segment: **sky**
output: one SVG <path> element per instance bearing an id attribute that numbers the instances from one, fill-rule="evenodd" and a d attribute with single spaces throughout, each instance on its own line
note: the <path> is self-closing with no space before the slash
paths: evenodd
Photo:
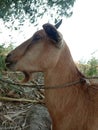
<path id="1" fill-rule="evenodd" d="M 87 60 L 94 56 L 97 58 L 98 58 L 98 20 L 98 0 L 76 0 L 75 4 L 73 8 L 73 15 L 69 18 L 63 18 L 63 21 L 61 26 L 58 30 L 62 33 L 65 40 L 70 49 L 72 55 L 74 60 L 76 61 L 83 60 Z M 4 25 L 2 21 L 0 23 L 1 24 L 0 31 L 0 39 L 1 43 L 5 43 L 7 44 L 13 42 L 11 43 L 15 43 L 15 46 L 17 46 L 27 39 L 33 35 L 33 33 L 38 29 L 28 22 L 30 21 L 28 20 L 27 20 L 24 26 L 21 27 L 21 30 L 13 30 L 5 28 L 4 29 Z M 48 22 L 47 19 L 49 18 L 44 18 L 41 23 L 42 25 L 46 22 Z M 16 20 L 16 27 L 17 25 L 18 24 Z"/>
<path id="2" fill-rule="evenodd" d="M 65 41 L 66 41 L 71 51 L 72 55 L 75 60 L 88 59 L 93 56 L 92 55 L 97 57 L 98 59 L 98 0 L 77 0 L 73 9 L 73 14 L 71 18 L 63 21 L 63 26 L 62 24 L 61 28 L 60 28 L 63 33 Z"/>

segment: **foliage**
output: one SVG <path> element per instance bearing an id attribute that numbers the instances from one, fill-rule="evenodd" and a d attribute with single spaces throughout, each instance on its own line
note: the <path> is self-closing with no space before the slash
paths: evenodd
<path id="1" fill-rule="evenodd" d="M 90 76 L 94 76 L 98 74 L 98 59 L 97 59 L 94 57 L 92 57 L 87 63 L 89 66 L 89 70 L 88 68 L 87 75 Z"/>
<path id="2" fill-rule="evenodd" d="M 87 76 L 97 76 L 98 74 L 98 59 L 97 59 L 94 57 L 93 57 L 88 61 L 86 62 L 88 63 L 83 63 L 81 60 L 78 65 L 78 66 L 81 72 L 85 74 Z"/>
<path id="3" fill-rule="evenodd" d="M 29 18 L 32 23 L 36 22 L 39 17 L 42 18 L 45 13 L 46 15 L 46 12 L 49 16 L 53 17 L 54 15 L 56 19 L 57 18 L 63 16 L 71 16 L 72 14 L 71 8 L 75 5 L 74 4 L 75 0 L 46 0 L 48 1 L 44 0 L 0 0 L 0 19 L 1 17 L 4 21 L 8 21 L 10 20 L 14 21 L 16 19 L 20 19 L 21 24 L 23 21 L 24 23 L 25 18 Z"/>
<path id="4" fill-rule="evenodd" d="M 6 69 L 5 62 L 5 57 L 8 52 L 13 49 L 13 46 L 11 44 L 7 47 L 6 48 L 4 44 L 3 44 L 1 45 L 0 46 L 0 71 L 2 71 Z"/>

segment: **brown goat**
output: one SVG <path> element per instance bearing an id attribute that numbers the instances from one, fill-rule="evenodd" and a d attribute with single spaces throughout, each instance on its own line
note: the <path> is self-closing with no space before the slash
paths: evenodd
<path id="1" fill-rule="evenodd" d="M 98 91 L 89 86 L 89 88 L 87 82 L 79 82 L 76 84 L 71 85 L 66 87 L 66 83 L 71 83 L 75 81 L 81 81 L 82 78 L 85 78 L 85 76 L 81 74 L 77 68 L 73 60 L 68 47 L 64 40 L 62 34 L 56 30 L 59 26 L 59 24 L 58 24 L 54 26 L 48 23 L 43 25 L 43 29 L 40 30 L 34 33 L 34 35 L 15 49 L 9 53 L 6 59 L 6 64 L 9 69 L 16 71 L 22 71 L 25 75 L 26 76 L 25 81 L 28 81 L 31 75 L 31 73 L 35 72 L 39 72 L 39 71 L 44 73 L 45 82 L 45 86 L 50 88 L 51 89 L 45 90 L 45 94 L 46 104 L 52 119 L 53 126 L 53 130 L 98 130 Z M 54 89 L 53 89 L 50 87 L 54 87 Z M 58 85 L 59 88 L 57 88 Z"/>

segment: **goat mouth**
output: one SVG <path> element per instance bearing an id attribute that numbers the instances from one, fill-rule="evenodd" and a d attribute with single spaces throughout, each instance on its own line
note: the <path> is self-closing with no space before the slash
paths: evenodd
<path id="1" fill-rule="evenodd" d="M 16 65 L 16 62 L 6 62 L 6 67 L 9 69 L 13 70 L 15 65 Z"/>

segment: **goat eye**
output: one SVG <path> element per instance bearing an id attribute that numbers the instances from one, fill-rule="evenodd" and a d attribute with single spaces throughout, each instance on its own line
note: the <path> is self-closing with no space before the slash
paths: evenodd
<path id="1" fill-rule="evenodd" d="M 39 35 L 34 35 L 33 38 L 34 41 L 37 41 L 41 39 L 41 36 Z"/>

